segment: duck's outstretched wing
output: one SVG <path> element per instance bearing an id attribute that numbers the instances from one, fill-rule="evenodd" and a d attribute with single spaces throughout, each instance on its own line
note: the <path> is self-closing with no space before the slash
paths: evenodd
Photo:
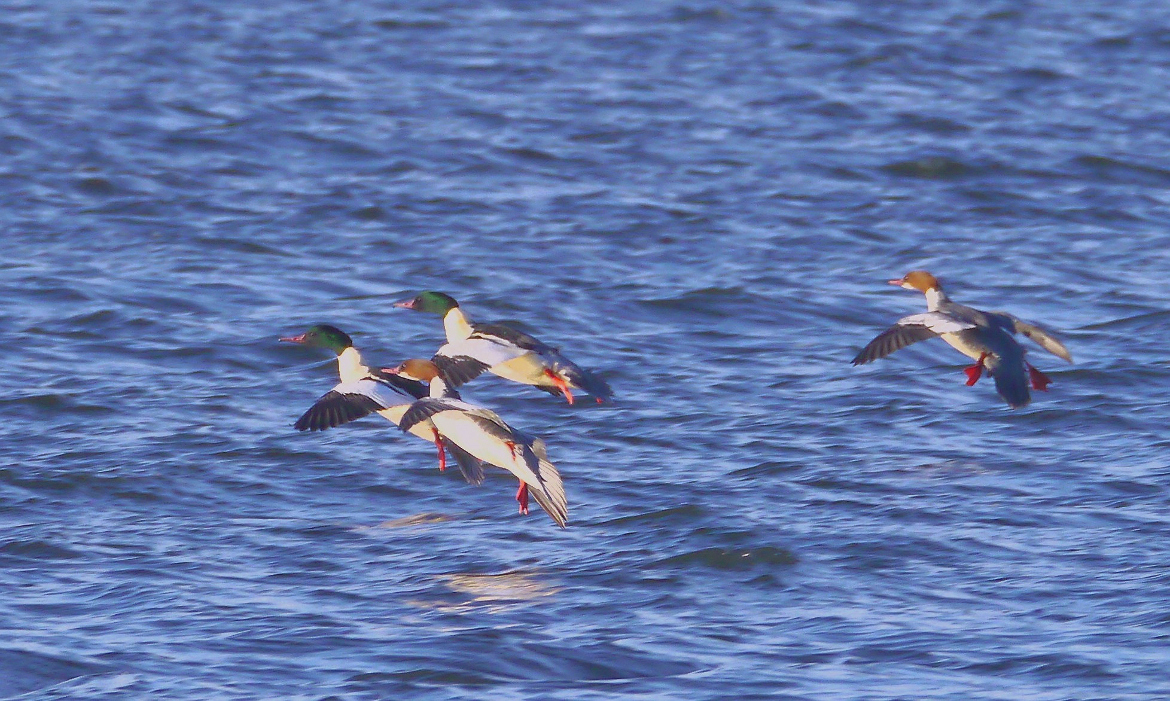
<path id="1" fill-rule="evenodd" d="M 531 336 L 506 325 L 497 323 L 474 323 L 469 339 L 480 339 L 489 340 L 501 345 L 514 347 L 523 351 L 539 353 L 553 348 Z"/>
<path id="2" fill-rule="evenodd" d="M 507 425 L 494 412 L 451 397 L 438 398 L 426 397 L 414 402 L 405 412 L 399 422 L 400 430 L 409 431 L 411 427 L 444 411 L 456 411 L 507 429 Z"/>
<path id="3" fill-rule="evenodd" d="M 316 431 L 335 427 L 361 418 L 371 413 L 404 403 L 392 389 L 397 390 L 374 378 L 366 378 L 361 380 L 340 383 L 320 398 L 295 422 L 294 427 L 301 431 Z"/>
<path id="4" fill-rule="evenodd" d="M 390 372 L 386 369 L 369 368 L 369 374 L 377 381 L 389 387 L 402 395 L 417 399 L 428 396 L 428 388 L 426 384 L 417 380 L 407 378 L 399 374 Z"/>
<path id="5" fill-rule="evenodd" d="M 959 320 L 938 312 L 928 312 L 903 317 L 896 324 L 880 334 L 856 355 L 852 361 L 853 365 L 865 364 L 884 357 L 913 343 L 935 337 L 944 333 L 954 333 L 967 329 L 976 328 L 974 324 Z"/>
<path id="6" fill-rule="evenodd" d="M 481 484 L 485 478 L 483 463 L 450 440 L 444 440 L 443 444 L 456 461 L 465 480 L 469 483 L 475 485 Z"/>
<path id="7" fill-rule="evenodd" d="M 398 424 L 401 430 L 408 431 L 415 425 L 428 419 L 438 413 L 456 408 L 452 403 L 444 399 L 427 397 L 418 400 L 411 405 L 403 415 Z"/>
<path id="8" fill-rule="evenodd" d="M 530 351 L 502 340 L 494 336 L 484 336 L 475 332 L 468 338 L 441 346 L 431 360 L 439 369 L 440 375 L 448 386 L 457 387 L 470 381 L 494 366 L 521 357 Z"/>
<path id="9" fill-rule="evenodd" d="M 466 384 L 480 375 L 491 367 L 487 363 L 457 348 L 448 344 L 441 347 L 431 359 L 438 369 L 440 376 L 448 387 L 454 388 Z"/>
<path id="10" fill-rule="evenodd" d="M 1004 317 L 1010 321 L 1011 327 L 1015 332 L 1025 336 L 1050 353 L 1073 364 L 1073 359 L 1067 347 L 1052 334 L 1046 330 L 1034 324 L 1026 322 L 1011 314 L 1004 312 L 995 312 L 999 316 Z"/>

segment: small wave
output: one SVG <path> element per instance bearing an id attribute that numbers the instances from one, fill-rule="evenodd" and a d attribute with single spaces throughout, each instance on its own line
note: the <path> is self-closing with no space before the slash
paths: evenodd
<path id="1" fill-rule="evenodd" d="M 112 181 L 106 178 L 98 176 L 89 176 L 80 178 L 75 182 L 75 186 L 78 190 L 87 194 L 107 196 L 125 192 L 121 188 L 117 187 Z"/>
<path id="2" fill-rule="evenodd" d="M 1070 677 L 1087 679 L 1098 678 L 1121 678 L 1119 674 L 1111 670 L 1109 664 L 1103 661 L 1087 660 L 1072 654 L 1036 654 L 1034 655 L 1006 656 L 990 662 L 973 664 L 963 667 L 963 671 L 1001 675 L 1006 673 L 1034 675 L 1044 678 L 1065 679 Z"/>
<path id="3" fill-rule="evenodd" d="M 1136 328 L 1142 328 L 1150 326 L 1162 327 L 1167 319 L 1170 319 L 1170 310 L 1158 310 L 1110 320 L 1082 327 L 1083 330 L 1123 329 Z"/>
<path id="4" fill-rule="evenodd" d="M 1123 183 L 1164 185 L 1170 181 L 1170 170 L 1156 166 L 1125 161 L 1110 157 L 1085 154 L 1072 159 L 1072 167 L 1077 170 L 1088 171 L 1097 178 L 1104 180 Z"/>
<path id="5" fill-rule="evenodd" d="M 0 648 L 0 669 L 4 670 L 4 674 L 0 676 L 0 696 L 7 698 L 40 690 L 80 677 L 104 673 L 110 671 L 107 667 L 82 659 L 77 659 L 35 650 L 8 648 Z"/>
<path id="6" fill-rule="evenodd" d="M 558 156 L 542 150 L 528 147 L 529 148 L 511 148 L 503 149 L 503 153 L 524 160 L 546 162 L 559 160 Z"/>
<path id="7" fill-rule="evenodd" d="M 32 560 L 52 560 L 75 559 L 82 557 L 81 553 L 40 540 L 23 540 L 21 541 L 11 541 L 0 546 L 0 554 L 7 556 Z"/>
<path id="8" fill-rule="evenodd" d="M 642 300 L 640 304 L 655 309 L 711 316 L 724 316 L 731 311 L 728 305 L 750 304 L 755 298 L 743 288 L 737 286 L 733 287 L 713 287 L 691 290 L 677 296 Z"/>
<path id="9" fill-rule="evenodd" d="M 405 682 L 431 684 L 443 687 L 482 686 L 498 680 L 494 675 L 485 675 L 462 670 L 449 670 L 426 667 L 420 667 L 397 672 L 372 672 L 353 675 L 347 679 L 347 683 L 362 686 L 378 686 L 390 682 L 397 684 Z"/>
<path id="10" fill-rule="evenodd" d="M 293 255 L 284 250 L 253 241 L 223 237 L 201 237 L 196 240 L 197 244 L 211 249 L 215 254 L 230 251 L 241 253 L 278 256 L 286 257 Z"/>
<path id="11" fill-rule="evenodd" d="M 975 175 L 979 173 L 981 169 L 960 161 L 947 157 L 938 156 L 898 161 L 882 166 L 881 170 L 892 175 L 922 179 L 939 180 L 958 179 Z"/>
<path id="12" fill-rule="evenodd" d="M 748 570 L 758 567 L 784 567 L 793 565 L 798 562 L 797 556 L 787 549 L 770 546 L 749 549 L 710 547 L 689 552 L 659 560 L 653 563 L 653 567 L 666 567 L 696 565 L 719 570 Z"/>
<path id="13" fill-rule="evenodd" d="M 386 212 L 382 207 L 375 205 L 368 205 L 352 210 L 350 214 L 353 218 L 364 221 L 378 221 L 386 218 Z"/>
<path id="14" fill-rule="evenodd" d="M 50 413 L 71 414 L 107 414 L 116 411 L 113 407 L 97 404 L 83 403 L 67 394 L 57 393 L 41 393 L 12 398 L 0 399 L 0 406 L 27 407 Z"/>
<path id="15" fill-rule="evenodd" d="M 510 670 L 514 676 L 524 679 L 531 678 L 573 680 L 612 681 L 639 679 L 655 679 L 676 677 L 698 671 L 700 667 L 689 661 L 665 657 L 628 646 L 606 642 L 584 645 L 553 645 L 546 642 L 524 644 L 522 648 L 528 654 Z"/>
<path id="16" fill-rule="evenodd" d="M 1031 82 L 1051 82 L 1069 78 L 1067 74 L 1047 68 L 1039 67 L 1029 67 L 1014 70 L 1010 72 L 1011 76 Z"/>
<path id="17" fill-rule="evenodd" d="M 899 115 L 899 119 L 903 126 L 914 129 L 942 135 L 951 135 L 965 133 L 972 130 L 969 125 L 946 118 L 922 115 L 914 113 L 903 113 Z"/>
<path id="18" fill-rule="evenodd" d="M 625 525 L 649 521 L 668 520 L 678 518 L 688 521 L 700 517 L 703 513 L 703 509 L 694 503 L 674 507 L 617 518 L 603 523 L 602 525 Z"/>
<path id="19" fill-rule="evenodd" d="M 443 29 L 450 27 L 450 23 L 445 21 L 430 19 L 403 19 L 390 18 L 373 21 L 372 25 L 378 28 L 388 30 Z"/>
<path id="20" fill-rule="evenodd" d="M 701 22 L 721 22 L 726 21 L 732 18 L 732 14 L 727 10 L 721 7 L 694 7 L 680 6 L 675 8 L 672 14 L 673 20 L 680 23 Z"/>

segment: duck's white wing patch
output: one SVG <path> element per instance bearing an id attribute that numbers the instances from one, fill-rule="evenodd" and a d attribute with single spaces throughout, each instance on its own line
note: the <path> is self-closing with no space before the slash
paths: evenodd
<path id="1" fill-rule="evenodd" d="M 964 330 L 975 328 L 975 324 L 970 323 L 939 312 L 927 312 L 919 314 L 911 315 L 898 320 L 897 324 L 901 326 L 921 326 L 927 328 L 935 334 L 954 333 Z"/>
<path id="2" fill-rule="evenodd" d="M 385 408 L 403 403 L 403 396 L 399 394 L 392 388 L 374 379 L 364 379 L 355 381 L 338 383 L 332 391 L 346 395 L 366 397 Z"/>
<path id="3" fill-rule="evenodd" d="M 467 339 L 443 345 L 436 354 L 451 357 L 469 357 L 485 364 L 489 367 L 521 357 L 530 351 L 508 343 L 498 341 L 492 338 L 472 337 Z"/>

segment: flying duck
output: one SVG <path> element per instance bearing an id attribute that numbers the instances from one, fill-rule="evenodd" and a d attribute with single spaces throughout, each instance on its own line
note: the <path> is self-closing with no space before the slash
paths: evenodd
<path id="1" fill-rule="evenodd" d="M 319 324 L 298 336 L 280 338 L 280 341 L 330 349 L 337 354 L 340 383 L 318 399 L 294 424 L 295 429 L 302 431 L 326 430 L 361 418 L 371 413 L 377 413 L 397 425 L 413 401 L 428 396 L 428 387 L 419 379 L 365 366 L 350 337 L 338 328 L 327 324 Z M 411 433 L 436 445 L 439 458 L 439 470 L 446 468 L 445 448 L 452 453 L 466 481 L 478 485 L 485 479 L 481 462 L 455 445 L 445 443 L 433 425 L 424 421 L 411 426 Z"/>
<path id="2" fill-rule="evenodd" d="M 968 386 L 975 385 L 985 368 L 994 379 L 997 391 L 1011 408 L 1025 407 L 1031 400 L 1029 385 L 1035 390 L 1046 390 L 1052 380 L 1025 360 L 1025 350 L 1015 338 L 1016 333 L 1022 334 L 1049 352 L 1071 363 L 1073 358 L 1067 348 L 1048 331 L 1005 312 L 985 312 L 950 301 L 933 275 L 926 271 L 915 270 L 898 280 L 890 280 L 889 284 L 924 293 L 929 311 L 904 317 L 893 326 L 875 337 L 852 361 L 853 365 L 869 363 L 916 342 L 937 336 L 965 355 L 975 360 L 975 364 L 964 369 Z"/>
<path id="3" fill-rule="evenodd" d="M 568 517 L 567 500 L 560 473 L 549 460 L 543 440 L 510 427 L 496 413 L 451 396 L 436 364 L 428 360 L 411 359 L 387 371 L 430 383 L 429 396 L 417 400 L 406 410 L 399 423 L 401 430 L 408 431 L 421 422 L 429 421 L 437 430 L 446 446 L 455 445 L 481 461 L 508 470 L 519 479 L 520 485 L 516 495 L 520 513 L 527 514 L 530 494 L 559 526 L 565 527 Z"/>
<path id="4" fill-rule="evenodd" d="M 456 300 L 442 292 L 426 291 L 411 299 L 395 303 L 396 307 L 437 314 L 442 317 L 447 341 L 431 359 L 439 368 L 442 377 L 450 387 L 456 387 L 470 381 L 485 371 L 515 382 L 534 386 L 550 393 L 563 395 L 570 405 L 575 401 L 571 389 L 581 390 L 593 396 L 598 403 L 612 399 L 612 390 L 604 380 L 567 359 L 558 349 L 505 325 L 472 322 L 465 316 Z"/>

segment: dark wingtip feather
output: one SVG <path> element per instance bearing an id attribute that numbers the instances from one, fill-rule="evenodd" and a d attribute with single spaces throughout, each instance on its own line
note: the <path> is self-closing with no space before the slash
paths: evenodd
<path id="1" fill-rule="evenodd" d="M 912 324 L 896 324 L 878 335 L 855 356 L 852 362 L 854 366 L 871 362 L 884 357 L 911 344 L 934 337 L 938 335 L 924 326 Z"/>

